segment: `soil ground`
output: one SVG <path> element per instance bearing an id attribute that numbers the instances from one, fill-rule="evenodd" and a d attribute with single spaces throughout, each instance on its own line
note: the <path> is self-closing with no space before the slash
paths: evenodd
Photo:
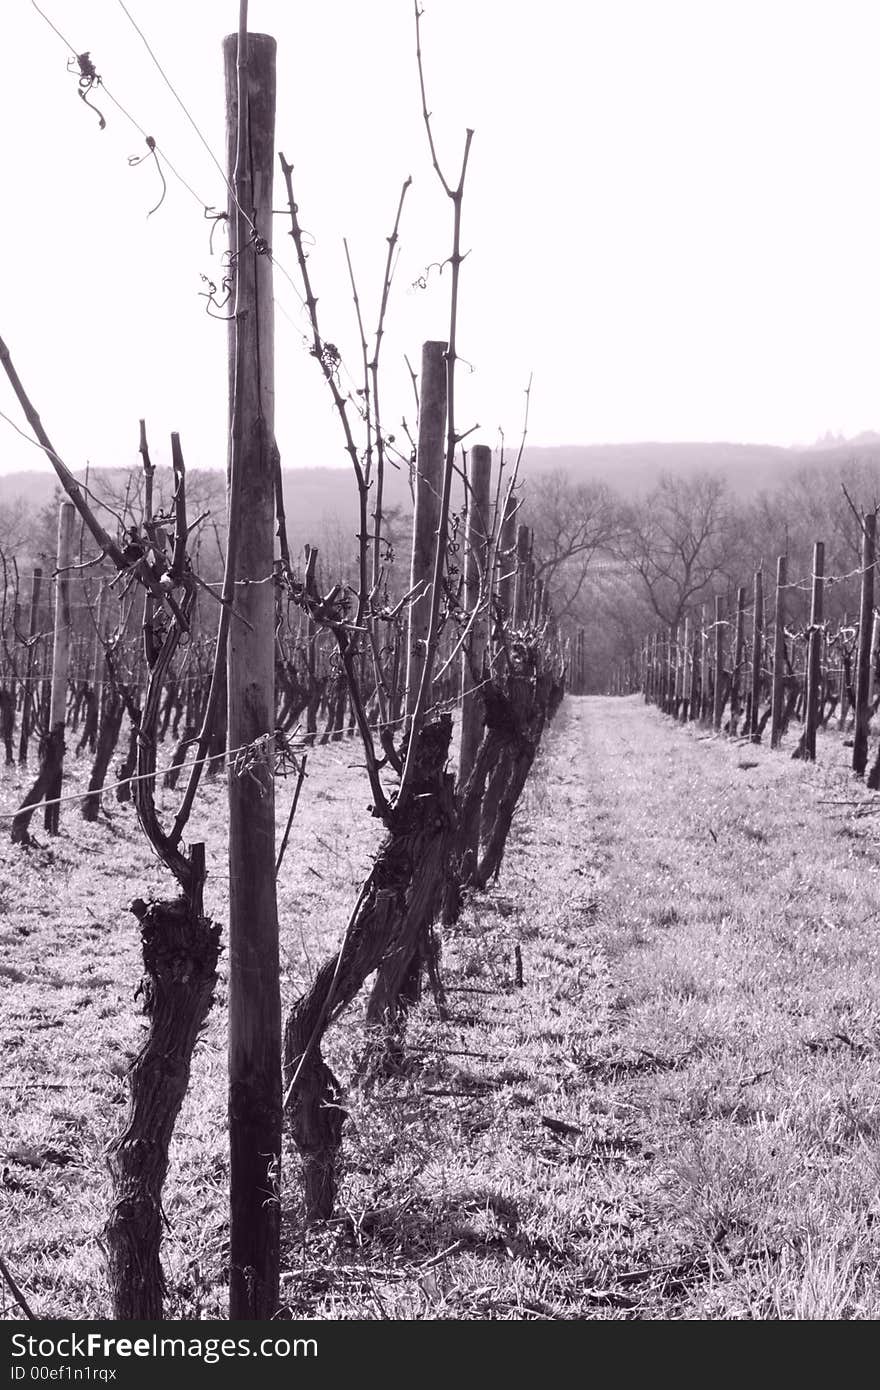
<path id="1" fill-rule="evenodd" d="M 880 967 L 877 800 L 847 772 L 849 751 L 838 733 L 821 734 L 818 765 L 674 724 L 636 698 L 565 700 L 520 808 L 498 886 L 470 904 L 443 951 L 453 1019 L 441 1024 L 428 997 L 411 1017 L 407 1074 L 371 1091 L 352 1084 L 346 1098 L 345 1171 L 338 1218 L 317 1230 L 303 1231 L 295 1154 L 285 1154 L 283 1296 L 286 1315 L 328 1318 L 873 1318 L 880 1315 L 876 1270 L 880 1251 Z M 138 1041 L 139 938 L 130 899 L 169 891 L 127 808 L 106 797 L 110 817 L 91 827 L 66 805 L 60 835 L 28 851 L 0 841 L 0 1225 L 3 1255 L 39 1316 L 85 1318 L 108 1314 L 100 1237 L 109 1197 L 103 1149 L 124 1118 L 126 1064 Z M 356 752 L 348 743 L 315 750 L 279 882 L 286 1002 L 337 942 L 378 838 Z M 177 1130 L 166 1196 L 168 1317 L 223 1316 L 225 1301 L 225 980 L 221 984 Z M 207 910 L 224 922 L 224 790 L 218 781 L 202 798 L 193 835 L 208 842 Z M 358 1006 L 333 1030 L 330 1063 L 349 1079 L 364 1036 Z M 7 773 L 0 795 L 14 809 L 28 776 Z M 293 785 L 280 785 L 277 816 L 282 830 Z M 4 1289 L 0 1317 L 20 1315 Z"/>

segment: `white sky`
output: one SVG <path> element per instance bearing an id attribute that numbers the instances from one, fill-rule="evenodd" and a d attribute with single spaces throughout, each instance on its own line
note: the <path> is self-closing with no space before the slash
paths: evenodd
<path id="1" fill-rule="evenodd" d="M 849 434 L 880 425 L 880 236 L 876 84 L 880 6 L 870 0 L 427 0 L 423 31 L 429 94 L 443 163 L 456 175 L 465 125 L 476 127 L 465 202 L 460 351 L 475 367 L 461 378 L 459 427 L 481 422 L 484 442 L 520 432 L 524 382 L 535 370 L 530 441 L 542 444 L 653 440 L 810 441 L 829 428 Z M 170 429 L 180 430 L 189 465 L 225 465 L 226 326 L 205 316 L 200 271 L 219 281 L 220 231 L 213 260 L 198 205 L 169 174 L 166 203 L 147 221 L 160 187 L 154 166 L 126 164 L 144 142 L 99 90 L 107 130 L 78 100 L 65 48 L 26 0 L 2 0 L 0 30 L 5 61 L 0 101 L 4 178 L 0 331 L 59 451 L 72 465 L 129 463 L 135 456 L 138 418 L 145 414 L 157 457 Z M 341 239 L 350 238 L 368 325 L 373 321 L 400 182 L 413 174 L 384 352 L 386 428 L 412 409 L 404 351 L 417 366 L 422 339 L 446 336 L 448 275 L 412 290 L 425 265 L 448 256 L 450 211 L 430 168 L 420 113 L 410 0 L 251 0 L 250 28 L 278 39 L 279 99 L 276 145 L 295 163 L 301 219 L 317 241 L 311 260 L 325 336 L 340 345 L 353 372 L 358 359 Z M 116 0 L 42 0 L 42 6 L 78 51 L 88 49 L 107 84 L 207 202 L 225 207 L 224 185 Z M 235 0 L 131 0 L 129 5 L 215 153 L 224 158 L 221 38 L 238 24 Z M 318 368 L 302 348 L 302 330 L 276 317 L 277 430 L 285 466 L 346 463 Z M 0 471 L 45 465 L 0 420 Z M 280 216 L 275 226 L 275 256 L 297 277 L 292 245 Z M 302 324 L 291 285 L 276 275 L 278 306 Z M 0 409 L 20 418 L 8 384 L 0 378 Z M 284 206 L 279 174 L 274 206 Z"/>

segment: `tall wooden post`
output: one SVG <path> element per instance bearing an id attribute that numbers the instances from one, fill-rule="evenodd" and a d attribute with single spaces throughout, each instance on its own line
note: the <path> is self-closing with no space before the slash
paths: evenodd
<path id="1" fill-rule="evenodd" d="M 282 1134 L 281 1029 L 278 923 L 275 885 L 274 742 L 274 599 L 272 585 L 264 581 L 273 571 L 275 475 L 274 436 L 273 288 L 271 256 L 275 102 L 275 39 L 250 33 L 240 45 L 238 34 L 224 39 L 228 177 L 235 190 L 228 209 L 235 283 L 235 313 L 230 326 L 230 410 L 229 547 L 232 552 L 236 615 L 230 626 L 228 653 L 228 743 L 247 768 L 229 767 L 229 1006 L 230 1264 L 230 1319 L 270 1319 L 278 1308 L 280 1208 L 279 1191 Z"/>
<path id="2" fill-rule="evenodd" d="M 852 762 L 853 770 L 860 776 L 864 774 L 867 762 L 870 715 L 869 691 L 871 668 L 871 651 L 873 631 L 874 585 L 874 570 L 876 555 L 876 511 L 864 514 L 861 556 L 861 578 L 856 685 L 855 725 Z"/>
<path id="3" fill-rule="evenodd" d="M 688 717 L 691 722 L 699 718 L 700 696 L 700 658 L 701 622 L 695 616 L 694 627 L 691 641 L 690 662 L 691 671 L 690 678 L 689 703 Z"/>
<path id="4" fill-rule="evenodd" d="M 40 746 L 40 765 L 36 779 L 24 798 L 12 822 L 11 837 L 13 843 L 30 844 L 29 827 L 34 809 L 42 803 L 59 797 L 62 789 L 67 686 L 71 632 L 70 587 L 69 573 L 74 560 L 74 528 L 75 510 L 71 501 L 63 501 L 59 512 L 53 654 L 51 674 L 44 677 L 44 685 L 48 686 L 44 707 L 46 713 Z M 58 833 L 61 807 L 57 803 L 45 807 L 44 826 L 51 833 Z M 32 608 L 35 602 L 32 591 Z M 35 585 L 38 597 L 39 586 Z"/>
<path id="5" fill-rule="evenodd" d="M 847 663 L 844 639 L 841 635 L 841 645 L 840 666 L 838 672 L 838 713 L 837 726 L 840 731 L 844 730 L 849 708 L 849 700 L 850 686 L 847 680 Z M 844 632 L 849 628 L 849 614 L 844 610 L 842 628 Z"/>
<path id="6" fill-rule="evenodd" d="M 680 701 L 678 709 L 679 718 L 681 722 L 687 722 L 690 706 L 691 658 L 690 619 L 688 615 L 685 619 L 680 658 L 681 681 L 680 690 Z"/>
<path id="7" fill-rule="evenodd" d="M 497 561 L 497 576 L 498 600 L 505 620 L 512 621 L 515 586 L 515 557 L 517 517 L 516 502 L 512 494 L 508 500 L 500 531 Z"/>
<path id="8" fill-rule="evenodd" d="M 880 613 L 875 612 L 873 622 L 871 644 L 870 668 L 868 698 L 870 707 L 873 708 L 875 693 L 878 651 L 880 653 Z"/>
<path id="9" fill-rule="evenodd" d="M 676 689 L 676 662 L 677 640 L 677 628 L 669 628 L 666 642 L 666 673 L 665 682 L 666 690 L 665 713 L 672 713 L 675 707 Z"/>
<path id="10" fill-rule="evenodd" d="M 531 531 L 526 525 L 519 524 L 517 528 L 515 593 L 514 602 L 514 623 L 517 628 L 525 627 L 529 618 L 531 593 L 530 595 L 529 569 L 531 548 Z"/>
<path id="11" fill-rule="evenodd" d="M 34 567 L 31 588 L 28 625 L 28 643 L 25 667 L 25 685 L 23 699 L 18 759 L 20 764 L 27 761 L 29 740 L 33 725 L 34 712 L 36 705 L 34 686 L 37 679 L 37 667 L 34 660 L 35 652 L 35 639 L 38 631 L 39 607 L 43 572 L 41 567 Z"/>
<path id="12" fill-rule="evenodd" d="M 763 651 L 763 573 L 759 569 L 754 576 L 754 601 L 750 713 L 748 734 L 752 742 L 759 741 L 759 713 L 762 679 Z"/>
<path id="13" fill-rule="evenodd" d="M 773 673 L 771 723 L 771 748 L 777 748 L 781 740 L 784 704 L 784 676 L 786 608 L 785 597 L 787 585 L 787 556 L 778 556 L 777 563 L 774 626 Z"/>
<path id="14" fill-rule="evenodd" d="M 714 687 L 713 710 L 713 728 L 720 732 L 725 701 L 724 696 L 724 672 L 723 661 L 724 639 L 723 600 L 720 595 L 716 595 L 714 605 Z"/>
<path id="15" fill-rule="evenodd" d="M 814 545 L 810 627 L 808 649 L 804 741 L 804 758 L 814 762 L 816 754 L 816 736 L 820 715 L 820 700 L 823 610 L 824 544 L 818 541 Z"/>
<path id="16" fill-rule="evenodd" d="M 707 629 L 707 607 L 705 603 L 700 607 L 700 676 L 699 715 L 701 723 L 706 723 L 711 716 L 710 695 L 710 654 L 709 635 Z"/>
<path id="17" fill-rule="evenodd" d="M 736 736 L 741 709 L 740 697 L 741 681 L 741 670 L 744 648 L 746 590 L 743 585 L 737 588 L 737 606 L 731 677 L 729 730 L 731 737 Z"/>
<path id="18" fill-rule="evenodd" d="M 462 684 L 461 733 L 459 763 L 459 785 L 463 786 L 471 772 L 481 738 L 482 693 L 476 688 L 481 683 L 488 640 L 490 595 L 487 590 L 489 579 L 488 567 L 491 526 L 489 512 L 492 453 L 489 447 L 478 444 L 470 450 L 468 458 L 468 483 L 465 566 L 465 593 L 470 630 L 462 654 L 461 668 Z"/>
<path id="19" fill-rule="evenodd" d="M 421 583 L 421 594 L 410 603 L 407 662 L 405 710 L 411 716 L 416 704 L 424 665 L 430 615 L 435 553 L 439 528 L 445 448 L 447 404 L 447 388 L 446 341 L 427 341 L 422 348 L 417 455 L 416 459 L 412 554 L 410 589 Z"/>
<path id="20" fill-rule="evenodd" d="M 71 643 L 72 619 L 70 603 L 70 573 L 74 560 L 74 533 L 76 512 L 72 501 L 64 500 L 59 509 L 52 678 L 48 727 L 50 740 L 57 740 L 57 760 L 53 765 L 52 777 L 44 793 L 46 799 L 61 796 L 63 774 L 64 732 Z M 44 817 L 45 830 L 53 834 L 58 834 L 60 819 L 60 806 L 56 803 L 45 808 Z"/>

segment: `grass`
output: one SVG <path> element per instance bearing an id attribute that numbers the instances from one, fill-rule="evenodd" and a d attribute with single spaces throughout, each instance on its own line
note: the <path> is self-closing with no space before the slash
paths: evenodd
<path id="1" fill-rule="evenodd" d="M 763 1318 L 877 1318 L 880 1230 L 880 961 L 876 821 L 835 803 L 868 796 L 849 776 L 839 735 L 822 735 L 816 767 L 675 726 L 635 699 L 566 701 L 519 810 L 499 886 L 471 904 L 443 947 L 453 1018 L 441 1024 L 429 998 L 412 1015 L 406 1075 L 373 1090 L 353 1087 L 346 1097 L 345 1169 L 337 1219 L 304 1231 L 294 1154 L 285 1154 L 282 1297 L 287 1315 L 327 1318 Z M 6 1260 L 41 1316 L 92 1318 L 108 1313 L 100 1235 L 109 1200 L 103 1149 L 125 1116 L 125 1067 L 138 1038 L 139 940 L 129 900 L 169 888 L 126 809 L 107 799 L 113 820 L 89 827 L 67 808 L 60 837 L 28 852 L 0 843 L 0 1032 L 7 1061 L 0 1091 L 0 1215 Z M 285 1001 L 290 1000 L 336 941 L 376 843 L 377 825 L 352 811 L 368 798 L 350 744 L 315 750 L 279 884 Z M 166 1195 L 169 1317 L 223 1316 L 226 1212 L 224 975 L 179 1123 Z M 224 789 L 215 783 L 201 800 L 194 834 L 209 844 L 208 911 L 225 922 Z M 331 1035 L 330 1065 L 347 1078 L 362 1043 L 362 1010 L 356 1006 Z M 19 777 L 6 775 L 3 804 L 16 804 Z M 282 826 L 292 786 L 281 784 L 277 809 Z M 515 947 L 523 959 L 523 988 L 515 986 Z"/>

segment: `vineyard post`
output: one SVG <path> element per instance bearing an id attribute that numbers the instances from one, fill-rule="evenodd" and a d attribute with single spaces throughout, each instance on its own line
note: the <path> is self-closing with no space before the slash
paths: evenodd
<path id="1" fill-rule="evenodd" d="M 678 709 L 680 722 L 687 722 L 690 705 L 690 681 L 691 677 L 690 668 L 691 649 L 690 626 L 690 619 L 688 615 L 685 619 L 681 653 L 679 658 L 681 675 L 680 680 L 680 699 Z"/>
<path id="2" fill-rule="evenodd" d="M 763 572 L 759 569 L 754 576 L 754 601 L 750 717 L 748 733 L 752 742 L 759 741 L 759 711 L 762 677 L 763 647 L 763 622 L 764 618 L 763 595 Z"/>
<path id="3" fill-rule="evenodd" d="M 700 703 L 700 621 L 695 614 L 690 654 L 690 664 L 691 668 L 690 681 L 688 717 L 690 721 L 698 720 Z"/>
<path id="4" fill-rule="evenodd" d="M 504 619 L 509 623 L 512 619 L 515 587 L 515 561 L 517 504 L 512 491 L 507 501 L 499 538 L 497 567 L 499 575 L 497 586 L 498 599 Z M 582 630 L 580 630 L 575 643 L 575 671 L 577 671 L 577 653 Z"/>
<path id="5" fill-rule="evenodd" d="M 676 667 L 677 647 L 677 627 L 671 627 L 668 632 L 666 656 L 666 693 L 665 712 L 669 714 L 674 713 L 677 688 L 677 671 Z"/>
<path id="6" fill-rule="evenodd" d="M 822 648 L 824 553 L 824 544 L 818 540 L 814 546 L 809 641 L 808 646 L 806 700 L 804 738 L 804 755 L 807 760 L 814 761 L 816 754 L 816 736 L 820 715 L 821 662 Z"/>
<path id="7" fill-rule="evenodd" d="M 489 579 L 488 554 L 490 535 L 489 515 L 492 453 L 488 446 L 476 445 L 469 451 L 465 567 L 465 592 L 468 621 L 471 625 L 461 659 L 462 695 L 458 785 L 464 786 L 473 766 L 482 734 L 481 725 L 482 696 L 477 688 L 481 682 L 488 637 L 490 597 L 485 591 Z"/>
<path id="8" fill-rule="evenodd" d="M 720 732 L 724 705 L 724 677 L 723 654 L 724 645 L 723 600 L 720 595 L 716 595 L 714 605 L 714 688 L 713 711 L 713 728 Z"/>
<path id="9" fill-rule="evenodd" d="M 529 564 L 531 545 L 531 535 L 528 526 L 521 524 L 517 526 L 516 557 L 516 570 L 514 608 L 514 626 L 519 629 L 527 624 L 529 612 Z"/>
<path id="10" fill-rule="evenodd" d="M 105 617 L 107 601 L 107 591 L 103 580 L 99 588 L 98 599 L 94 615 L 95 630 L 90 664 L 89 681 L 92 690 L 98 701 L 100 688 L 104 677 L 104 637 Z"/>
<path id="11" fill-rule="evenodd" d="M 849 626 L 849 615 L 845 610 L 840 637 L 841 645 L 840 666 L 838 674 L 838 719 L 837 726 L 840 731 L 844 731 L 849 708 L 849 686 L 847 680 L 847 666 L 845 645 L 845 634 Z"/>
<path id="12" fill-rule="evenodd" d="M 64 500 L 59 510 L 54 621 L 52 676 L 48 729 L 48 739 L 58 741 L 54 752 L 58 762 L 53 767 L 53 775 L 43 794 L 47 799 L 60 796 L 63 776 L 64 735 L 71 640 L 70 571 L 74 561 L 74 540 L 75 510 L 72 502 Z M 60 806 L 56 803 L 45 806 L 44 826 L 49 833 L 58 834 L 60 818 Z"/>
<path id="13" fill-rule="evenodd" d="M 771 748 L 777 748 L 781 739 L 783 715 L 784 697 L 785 624 L 786 614 L 785 596 L 787 585 L 787 556 L 778 556 L 777 563 L 774 628 L 773 671 L 771 722 Z"/>
<path id="14" fill-rule="evenodd" d="M 533 581 L 533 622 L 536 627 L 540 627 L 544 614 L 544 584 L 542 579 L 536 577 Z"/>
<path id="15" fill-rule="evenodd" d="M 406 683 L 406 714 L 411 715 L 415 709 L 425 660 L 430 615 L 435 551 L 439 526 L 444 461 L 447 406 L 447 374 L 445 356 L 447 345 L 445 341 L 427 341 L 422 347 L 419 405 L 419 422 L 415 474 L 413 532 L 410 590 L 416 590 L 410 603 Z"/>
<path id="16" fill-rule="evenodd" d="M 876 511 L 864 514 L 861 555 L 861 578 L 856 689 L 855 725 L 852 760 L 852 768 L 860 777 L 865 773 L 868 753 L 868 732 L 871 712 L 869 691 L 872 662 L 872 638 L 876 622 L 872 623 L 874 603 L 874 570 L 876 554 Z"/>
<path id="17" fill-rule="evenodd" d="M 317 687 L 317 642 L 319 630 L 312 617 L 307 617 L 305 621 L 306 655 L 306 669 L 308 689 L 306 712 L 306 742 L 313 745 L 317 732 L 317 712 L 319 700 L 319 693 Z"/>
<path id="18" fill-rule="evenodd" d="M 869 706 L 873 707 L 875 695 L 877 657 L 880 650 L 880 612 L 874 612 L 870 653 L 869 689 L 868 694 Z"/>
<path id="19" fill-rule="evenodd" d="M 38 631 L 39 609 L 43 572 L 41 567 L 35 567 L 32 576 L 28 626 L 28 643 L 25 673 L 25 685 L 23 701 L 18 759 L 20 764 L 27 761 L 29 740 L 36 706 L 33 687 L 37 678 L 37 666 L 34 659 L 36 646 L 35 639 Z"/>
<path id="20" fill-rule="evenodd" d="M 700 606 L 698 639 L 699 647 L 698 659 L 695 651 L 695 660 L 699 660 L 699 676 L 698 709 L 695 709 L 694 718 L 698 716 L 701 723 L 705 723 L 709 714 L 709 689 L 710 685 L 709 674 L 709 643 L 706 625 L 707 621 L 706 604 Z"/>
<path id="21" fill-rule="evenodd" d="M 235 574 L 235 608 L 228 639 L 228 745 L 246 765 L 237 772 L 232 757 L 228 771 L 229 823 L 229 964 L 230 1318 L 270 1319 L 278 1308 L 280 1212 L 279 1189 L 282 1133 L 281 1030 L 278 923 L 275 884 L 274 745 L 274 589 L 268 579 L 273 573 L 275 494 L 272 232 L 276 41 L 271 36 L 247 33 L 245 6 L 238 34 L 224 38 L 231 263 L 235 273 L 235 312 L 230 323 L 230 453 L 228 545 Z"/>
<path id="22" fill-rule="evenodd" d="M 740 679 L 744 648 L 746 590 L 744 585 L 737 588 L 737 607 L 731 677 L 729 729 L 731 737 L 736 735 L 741 711 L 740 698 Z"/>

